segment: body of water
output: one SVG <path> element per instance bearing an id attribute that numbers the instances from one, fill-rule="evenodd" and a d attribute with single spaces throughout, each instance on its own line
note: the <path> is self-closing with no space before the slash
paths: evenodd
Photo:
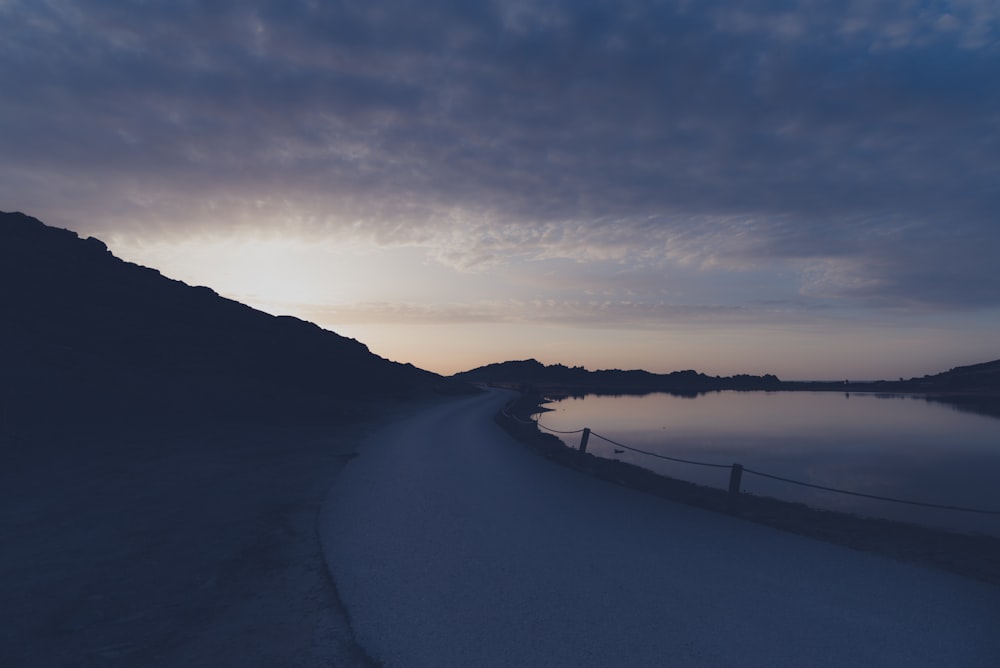
<path id="1" fill-rule="evenodd" d="M 659 393 L 637 396 L 590 396 L 554 401 L 540 417 L 541 424 L 554 430 L 571 431 L 588 427 L 593 431 L 587 450 L 599 456 L 623 460 L 673 477 L 721 488 L 728 487 L 729 470 L 676 463 L 618 448 L 597 435 L 634 447 L 674 457 L 724 465 L 739 463 L 750 469 L 827 487 L 943 505 L 1000 510 L 1000 418 L 960 411 L 949 405 L 911 396 L 821 392 L 747 392 L 723 391 L 688 397 Z M 1000 515 L 987 515 L 903 505 L 806 488 L 745 473 L 742 488 L 749 493 L 808 503 L 812 506 L 956 529 L 1000 535 Z M 570 447 L 578 447 L 581 434 L 558 434 Z"/>

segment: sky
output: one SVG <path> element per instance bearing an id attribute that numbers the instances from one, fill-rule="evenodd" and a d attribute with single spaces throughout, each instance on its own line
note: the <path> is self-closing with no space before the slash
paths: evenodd
<path id="1" fill-rule="evenodd" d="M 906 1 L 404 0 L 357 2 L 279 0 L 0 0 L 0 210 L 19 211 L 106 242 L 114 254 L 275 314 L 292 314 L 361 341 L 379 355 L 447 374 L 493 362 L 529 358 L 591 368 L 695 369 L 710 374 L 773 373 L 784 379 L 906 378 L 1000 358 L 1000 6 L 998 0 Z"/>

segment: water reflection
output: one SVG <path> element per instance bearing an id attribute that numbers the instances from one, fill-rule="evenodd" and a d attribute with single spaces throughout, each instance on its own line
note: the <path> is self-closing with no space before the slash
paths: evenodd
<path id="1" fill-rule="evenodd" d="M 829 487 L 940 504 L 1000 510 L 1000 487 L 994 481 L 1000 473 L 1000 420 L 916 396 L 810 392 L 747 392 L 723 391 L 691 397 L 659 393 L 640 396 L 593 396 L 568 398 L 549 404 L 540 421 L 555 430 L 574 430 L 585 426 L 610 439 L 670 456 L 720 464 L 742 463 L 748 468 Z M 1000 516 L 986 516 L 894 504 L 820 491 L 749 475 L 744 477 L 744 490 L 826 508 L 960 529 L 1000 534 Z M 616 458 L 680 478 L 725 489 L 728 471 L 668 462 L 632 452 L 615 453 L 613 445 L 592 437 L 587 450 L 602 457 Z M 578 436 L 566 436 L 567 444 L 576 447 Z"/>

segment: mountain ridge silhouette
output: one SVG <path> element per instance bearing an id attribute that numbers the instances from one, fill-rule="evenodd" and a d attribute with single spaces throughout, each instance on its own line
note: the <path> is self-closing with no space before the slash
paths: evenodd
<path id="1" fill-rule="evenodd" d="M 546 365 L 533 358 L 489 364 L 455 374 L 451 377 L 468 382 L 504 384 L 571 392 L 638 394 L 661 391 L 679 394 L 688 394 L 722 390 L 755 390 L 764 391 L 787 390 L 818 390 L 927 393 L 932 394 L 975 394 L 992 395 L 1000 393 L 1000 360 L 958 367 L 936 374 L 907 379 L 866 381 L 783 381 L 773 374 L 755 375 L 710 376 L 690 369 L 665 373 L 655 373 L 644 370 L 589 370 L 581 366 L 568 367 L 562 364 Z"/>
<path id="2" fill-rule="evenodd" d="M 451 377 L 468 382 L 502 383 L 529 386 L 535 388 L 558 388 L 562 390 L 628 394 L 660 391 L 688 394 L 728 389 L 750 389 L 761 390 L 778 389 L 782 382 L 772 374 L 758 376 L 743 374 L 724 377 L 710 376 L 690 369 L 661 374 L 639 369 L 629 370 L 612 369 L 608 370 L 588 370 L 581 366 L 570 367 L 560 364 L 545 365 L 532 358 L 525 360 L 516 360 L 490 364 L 456 374 Z"/>
<path id="3" fill-rule="evenodd" d="M 248 415 L 306 407 L 335 410 L 329 402 L 404 398 L 431 391 L 454 391 L 459 383 L 492 383 L 564 389 L 575 392 L 640 393 L 662 391 L 689 394 L 719 390 L 845 389 L 854 391 L 1000 394 L 1000 360 L 954 368 L 938 374 L 898 381 L 838 382 L 782 381 L 773 375 L 709 376 L 690 369 L 663 374 L 640 370 L 590 370 L 556 364 L 547 366 L 533 359 L 489 364 L 444 378 L 409 364 L 389 361 L 372 353 L 363 343 L 290 316 L 273 316 L 217 294 L 210 288 L 190 285 L 161 275 L 158 270 L 117 259 L 101 240 L 54 227 L 21 212 L 0 212 L 0 359 L 4 371 L 0 386 L 5 422 L 12 413 L 41 422 L 63 417 L 107 419 L 106 415 L 127 416 L 223 412 Z"/>
<path id="4" fill-rule="evenodd" d="M 48 409 L 82 413 L 114 409 L 144 414 L 162 409 L 184 412 L 222 410 L 249 412 L 325 400 L 401 398 L 421 393 L 446 380 L 434 373 L 375 356 L 364 344 L 291 316 L 273 316 L 219 295 L 207 287 L 193 286 L 162 276 L 158 270 L 127 262 L 114 256 L 100 240 L 48 225 L 26 214 L 0 212 L 0 310 L 4 315 L 0 344 L 5 379 L 0 384 L 7 407 L 37 405 L 42 420 Z"/>

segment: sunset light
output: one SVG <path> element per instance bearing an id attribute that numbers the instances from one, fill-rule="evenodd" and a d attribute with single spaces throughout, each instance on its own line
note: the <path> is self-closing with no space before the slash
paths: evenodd
<path id="1" fill-rule="evenodd" d="M 0 171 L 7 210 L 22 210 L 106 242 L 119 255 L 267 310 L 312 318 L 325 327 L 366 337 L 380 354 L 444 372 L 522 354 L 525 339 L 551 343 L 550 359 L 593 367 L 706 368 L 811 377 L 839 372 L 864 377 L 921 373 L 991 357 L 1000 317 L 993 248 L 997 232 L 996 20 L 965 5 L 915 14 L 902 22 L 887 3 L 776 14 L 764 4 L 738 8 L 718 3 L 639 4 L 633 13 L 603 2 L 573 19 L 570 5 L 535 11 L 531 2 L 460 11 L 430 3 L 415 21 L 399 13 L 298 3 L 265 9 L 252 4 L 144 8 L 141 21 L 113 3 L 84 2 L 77 11 L 59 11 L 57 3 L 14 3 L 0 7 L 5 33 L 2 52 L 19 64 L 0 73 L 6 88 L 19 93 L 4 104 Z M 62 50 L 70 35 L 86 59 Z M 492 322 L 497 333 L 475 334 Z"/>

